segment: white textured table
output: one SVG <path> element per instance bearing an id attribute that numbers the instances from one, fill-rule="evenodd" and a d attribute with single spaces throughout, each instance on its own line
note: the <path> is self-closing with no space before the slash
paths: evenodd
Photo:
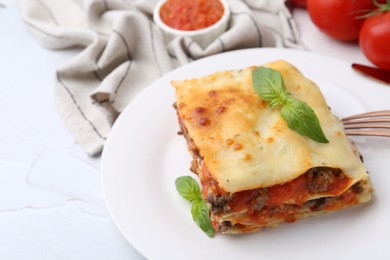
<path id="1" fill-rule="evenodd" d="M 68 133 L 56 111 L 53 95 L 55 69 L 61 66 L 77 53 L 77 50 L 65 51 L 51 51 L 40 47 L 21 20 L 18 7 L 14 1 L 8 1 L 5 8 L 0 6 L 0 86 L 1 90 L 0 105 L 0 259 L 141 259 L 140 255 L 132 248 L 122 236 L 111 219 L 106 209 L 101 191 L 99 171 L 100 158 L 89 158 L 79 147 Z"/>
<path id="2" fill-rule="evenodd" d="M 0 86 L 1 90 L 0 105 L 0 259 L 143 259 L 140 255 L 127 243 L 115 226 L 105 207 L 100 185 L 99 166 L 100 158 L 89 158 L 71 138 L 57 114 L 53 98 L 53 82 L 56 68 L 60 67 L 78 52 L 77 50 L 61 51 L 50 51 L 39 46 L 21 20 L 18 8 L 13 0 L 0 0 Z M 331 40 L 319 32 L 311 23 L 305 11 L 299 8 L 295 14 L 304 44 L 308 49 L 351 62 L 369 63 L 364 57 L 356 44 L 344 44 Z"/>

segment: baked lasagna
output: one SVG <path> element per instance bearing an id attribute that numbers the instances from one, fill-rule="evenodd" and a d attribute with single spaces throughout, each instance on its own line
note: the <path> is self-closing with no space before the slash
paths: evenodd
<path id="1" fill-rule="evenodd" d="M 281 60 L 262 65 L 280 72 L 286 88 L 293 98 L 306 102 L 316 114 L 329 143 L 318 143 L 291 130 L 276 109 L 272 109 L 255 91 L 252 84 L 252 72 L 255 66 L 239 70 L 220 71 L 203 77 L 171 82 L 176 92 L 176 101 L 175 105 L 182 134 L 185 138 L 193 158 L 191 169 L 199 178 L 202 188 L 202 195 L 207 202 L 213 227 L 217 232 L 231 234 L 254 232 L 267 227 L 274 227 L 283 222 L 293 222 L 297 220 L 322 213 L 334 211 L 369 201 L 373 190 L 361 156 L 354 144 L 347 138 L 342 123 L 331 112 L 318 86 L 306 77 L 294 66 Z"/>

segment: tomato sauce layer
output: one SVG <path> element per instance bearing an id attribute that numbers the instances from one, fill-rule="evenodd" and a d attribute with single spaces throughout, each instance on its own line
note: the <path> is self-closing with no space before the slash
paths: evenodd
<path id="1" fill-rule="evenodd" d="M 324 210 L 334 210 L 342 208 L 348 205 L 353 205 L 358 203 L 355 193 L 350 190 L 345 191 L 350 185 L 350 179 L 336 169 L 331 170 L 327 169 L 320 171 L 325 172 L 324 177 L 319 174 L 315 176 L 310 172 L 306 173 L 287 183 L 266 188 L 265 191 L 261 189 L 256 189 L 238 192 L 231 196 L 227 203 L 230 212 L 238 212 L 247 211 L 246 215 L 240 216 L 244 218 L 236 221 L 253 222 L 261 224 L 266 224 L 270 217 L 283 220 L 289 222 L 295 221 L 295 213 L 301 209 L 304 203 L 308 201 L 313 195 L 320 194 L 326 194 L 326 196 L 337 196 L 337 199 L 328 202 L 320 209 Z M 217 181 L 213 178 L 203 163 L 201 180 L 202 186 L 202 193 L 205 198 L 211 193 L 217 196 L 222 196 L 229 197 L 225 191 L 219 187 Z M 259 199 L 259 195 L 265 197 Z M 314 207 L 313 210 L 319 209 Z"/>
<path id="2" fill-rule="evenodd" d="M 224 10 L 223 6 L 219 0 L 169 0 L 164 4 L 163 4 L 160 10 L 160 16 L 162 21 L 167 25 L 175 29 L 189 31 L 202 29 L 210 26 L 216 23 L 223 16 Z"/>

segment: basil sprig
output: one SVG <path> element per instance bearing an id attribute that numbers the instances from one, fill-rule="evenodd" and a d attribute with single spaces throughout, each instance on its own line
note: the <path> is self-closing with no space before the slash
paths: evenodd
<path id="1" fill-rule="evenodd" d="M 258 67 L 252 71 L 253 82 L 253 86 L 258 95 L 265 101 L 268 102 L 271 108 L 281 107 L 280 115 L 287 123 L 289 128 L 301 135 L 306 136 L 320 143 L 329 143 L 322 129 L 318 118 L 311 107 L 304 102 L 290 97 L 290 93 L 286 91 L 283 79 L 280 73 L 274 69 L 263 67 Z"/>
<path id="2" fill-rule="evenodd" d="M 202 197 L 199 186 L 195 179 L 189 176 L 183 176 L 177 178 L 175 182 L 176 188 L 179 194 L 185 199 L 191 203 L 191 210 L 192 218 L 203 231 L 210 237 L 214 237 L 214 229 L 211 223 L 209 212 L 206 201 Z"/>

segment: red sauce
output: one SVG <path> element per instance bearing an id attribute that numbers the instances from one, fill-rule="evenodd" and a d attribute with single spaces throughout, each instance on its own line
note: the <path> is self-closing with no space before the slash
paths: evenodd
<path id="1" fill-rule="evenodd" d="M 340 200 L 337 200 L 332 202 L 322 209 L 327 210 L 338 210 L 344 207 L 345 204 L 351 205 L 355 205 L 359 203 L 359 202 L 355 194 L 351 190 L 347 190 L 346 192 L 342 194 Z"/>
<path id="2" fill-rule="evenodd" d="M 308 199 L 312 194 L 308 188 L 310 180 L 309 176 L 306 173 L 293 180 L 284 184 L 280 185 L 276 185 L 268 188 L 268 198 L 265 206 L 273 206 L 280 205 L 284 203 L 288 203 L 292 204 L 301 205 L 308 200 Z M 251 203 L 253 198 L 256 197 L 256 190 L 249 190 L 236 193 L 235 192 L 234 199 L 228 204 L 232 207 L 233 211 L 240 211 L 241 209 L 248 208 L 249 203 Z M 329 184 L 326 194 L 332 195 L 336 195 L 341 193 L 348 185 L 350 181 L 348 178 L 337 178 Z"/>
<path id="3" fill-rule="evenodd" d="M 162 21 L 167 25 L 175 29 L 189 31 L 201 29 L 208 27 L 216 23 L 223 16 L 224 10 L 223 6 L 219 0 L 168 0 L 162 6 L 160 10 L 160 16 Z"/>
<path id="4" fill-rule="evenodd" d="M 310 180 L 309 176 L 306 173 L 293 180 L 282 185 L 276 185 L 269 188 L 268 191 L 269 200 L 267 201 L 267 205 L 276 205 L 284 203 L 292 200 L 294 204 L 300 205 L 304 203 L 310 197 L 311 193 L 308 187 Z M 348 185 L 350 181 L 348 178 L 344 177 L 345 178 L 336 178 L 333 182 L 329 183 L 326 194 L 332 195 L 336 195 L 342 193 Z"/>
<path id="5" fill-rule="evenodd" d="M 249 190 L 235 193 L 233 198 L 228 203 L 233 212 L 239 212 L 244 209 L 249 210 L 247 215 L 240 219 L 235 220 L 238 222 L 251 222 L 266 225 L 271 215 L 274 219 L 282 219 L 288 222 L 294 222 L 296 219 L 295 214 L 297 209 L 303 205 L 310 197 L 312 193 L 309 188 L 309 184 L 312 180 L 308 174 L 304 174 L 282 185 L 276 185 L 268 188 L 267 200 L 262 210 L 255 210 L 251 207 L 258 194 L 258 190 Z M 203 196 L 206 197 L 210 188 L 216 196 L 226 193 L 223 189 L 219 187 L 217 181 L 213 178 L 205 165 L 203 165 L 201 179 Z M 322 209 L 325 210 L 334 210 L 342 208 L 346 205 L 353 205 L 359 203 L 355 193 L 350 190 L 348 190 L 341 195 L 340 200 L 335 200 Z M 339 176 L 334 178 L 332 182 L 328 183 L 326 194 L 333 195 L 337 195 L 344 191 L 349 184 L 350 179 L 344 176 Z M 272 212 L 272 207 L 284 204 L 284 203 L 291 204 L 286 210 Z"/>
<path id="6" fill-rule="evenodd" d="M 204 198 L 207 198 L 208 190 L 211 189 L 213 194 L 218 195 L 225 193 L 223 189 L 219 187 L 218 183 L 217 182 L 211 175 L 208 169 L 204 163 L 202 165 L 202 175 L 199 175 L 202 186 L 202 194 Z"/>

